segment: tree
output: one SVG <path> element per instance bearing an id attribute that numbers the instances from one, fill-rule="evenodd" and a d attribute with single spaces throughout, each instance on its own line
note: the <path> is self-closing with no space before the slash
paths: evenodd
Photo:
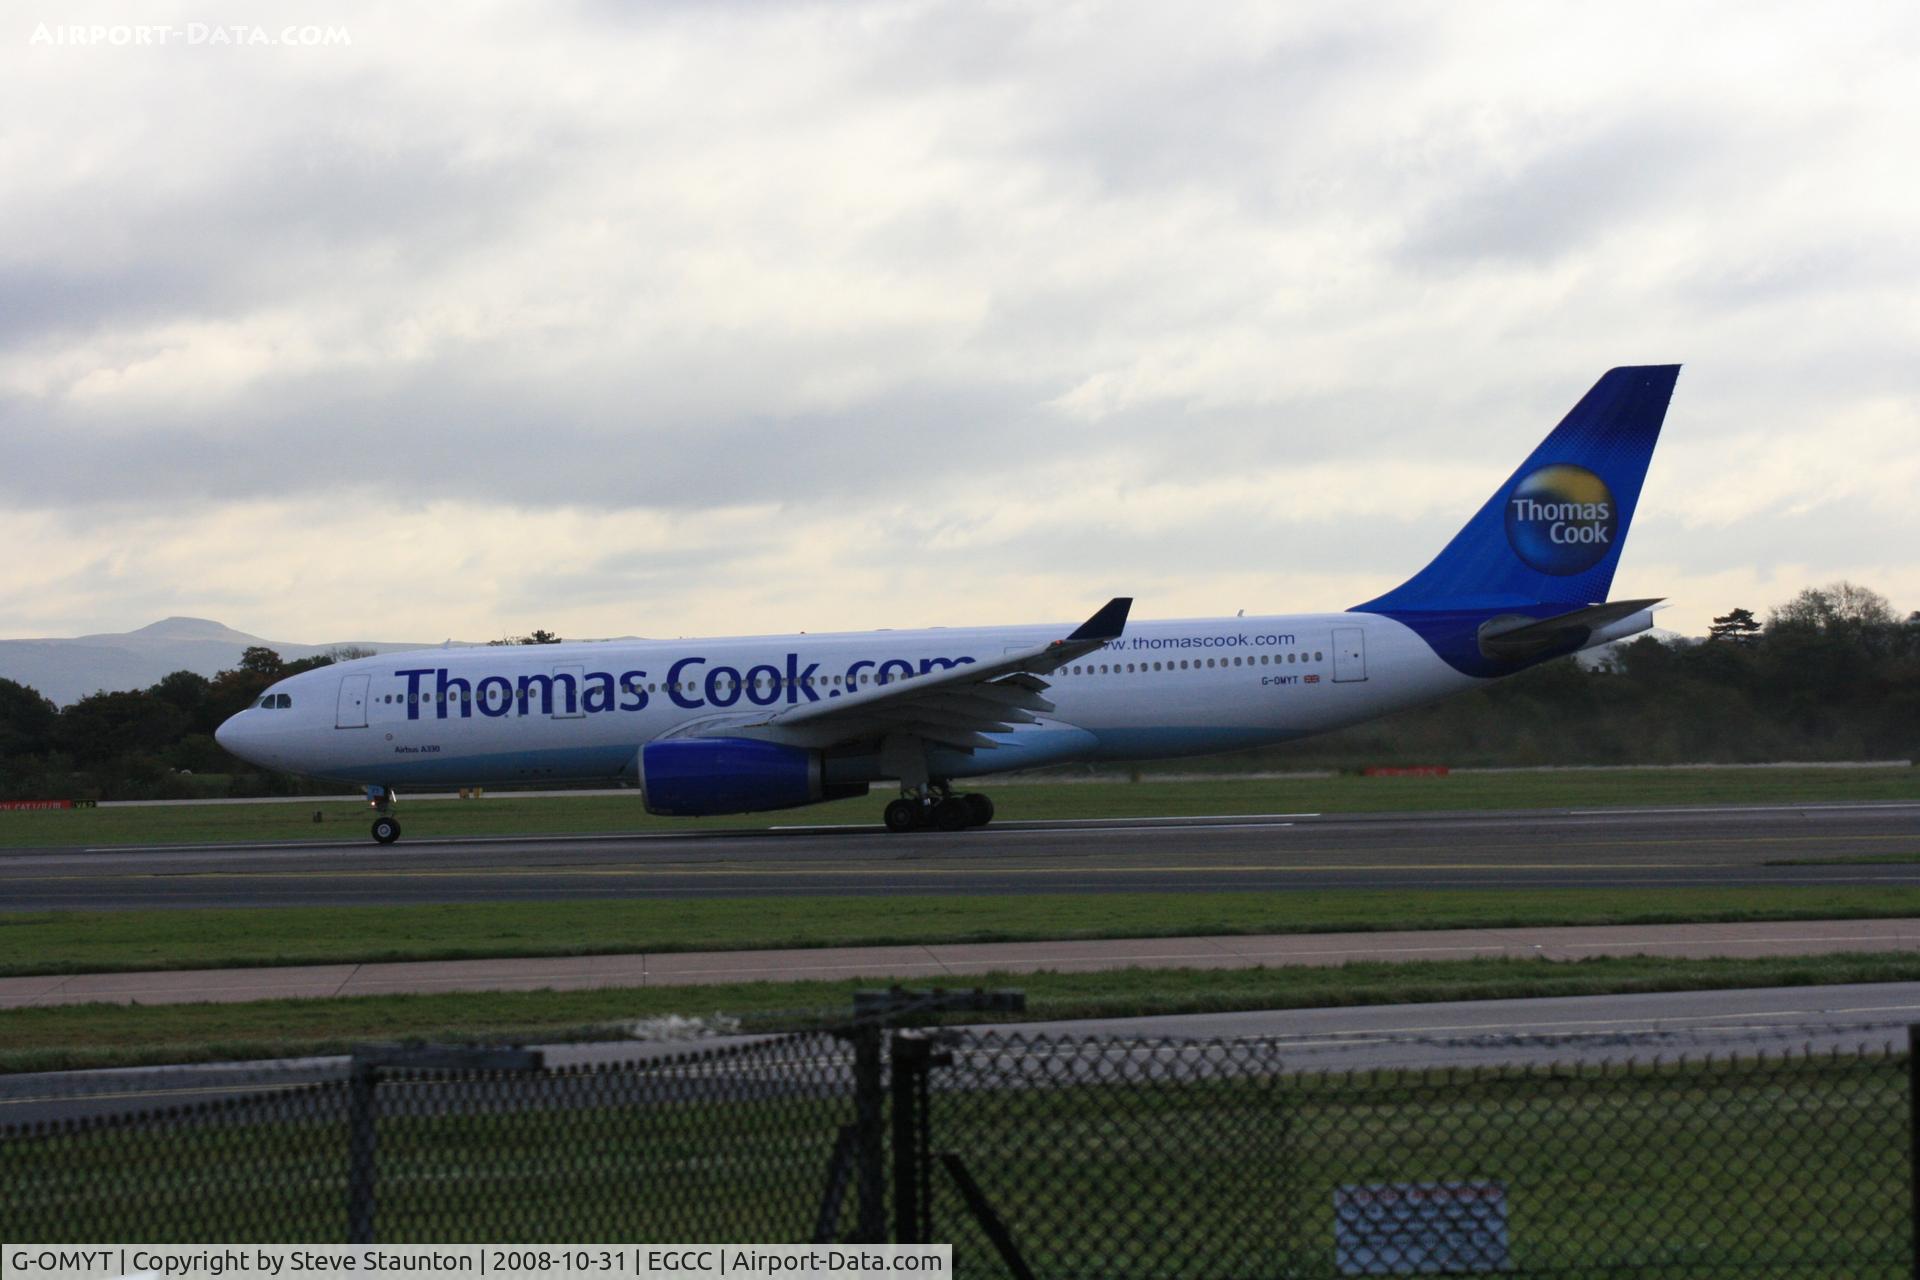
<path id="1" fill-rule="evenodd" d="M 492 646 L 535 645 L 557 644 L 562 642 L 562 637 L 542 629 L 535 629 L 530 635 L 509 637 L 487 642 Z"/>
<path id="2" fill-rule="evenodd" d="M 250 646 L 245 649 L 237 666 L 238 670 L 254 675 L 278 678 L 283 672 L 285 664 L 277 652 L 264 646 Z"/>
<path id="3" fill-rule="evenodd" d="M 60 714 L 53 738 L 83 766 L 98 766 L 123 756 L 157 752 L 177 739 L 187 727 L 187 716 L 172 703 L 145 691 L 99 692 L 70 705 Z"/>
<path id="4" fill-rule="evenodd" d="M 1727 614 L 1715 617 L 1709 629 L 1708 639 L 1715 641 L 1728 641 L 1741 644 L 1751 643 L 1763 629 L 1750 610 L 1743 608 L 1735 608 Z"/>
<path id="5" fill-rule="evenodd" d="M 1887 599 L 1870 589 L 1842 580 L 1820 588 L 1805 588 L 1786 603 L 1773 609 L 1768 626 L 1811 629 L 1820 631 L 1855 630 L 1891 625 L 1895 616 Z"/>
<path id="6" fill-rule="evenodd" d="M 169 674 L 147 690 L 150 694 L 170 703 L 191 717 L 196 713 L 205 702 L 211 687 L 211 681 L 193 671 L 182 669 Z"/>
<path id="7" fill-rule="evenodd" d="M 51 749 L 51 741 L 58 714 L 54 704 L 29 686 L 0 677 L 0 758 L 43 754 Z"/>

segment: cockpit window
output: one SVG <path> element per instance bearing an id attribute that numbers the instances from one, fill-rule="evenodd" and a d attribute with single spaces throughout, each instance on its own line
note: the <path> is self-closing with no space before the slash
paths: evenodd
<path id="1" fill-rule="evenodd" d="M 264 695 L 254 706 L 261 709 L 291 709 L 291 699 L 289 694 L 281 693 Z"/>
<path id="2" fill-rule="evenodd" d="M 265 709 L 272 707 L 274 699 L 273 695 L 267 695 L 262 697 L 256 705 L 258 708 Z"/>
<path id="3" fill-rule="evenodd" d="M 290 695 L 284 693 L 277 695 L 275 702 L 276 709 L 290 709 L 291 705 L 291 700 Z"/>

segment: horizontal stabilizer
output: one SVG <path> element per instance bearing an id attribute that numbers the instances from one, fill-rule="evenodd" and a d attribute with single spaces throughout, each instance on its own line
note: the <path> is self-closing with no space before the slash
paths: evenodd
<path id="1" fill-rule="evenodd" d="M 1503 614 L 1490 619 L 1478 628 L 1478 646 L 1483 657 L 1498 661 L 1523 661 L 1553 653 L 1570 653 L 1583 648 L 1600 631 L 1660 603 L 1659 598 L 1605 603 L 1543 618 L 1519 614 Z"/>

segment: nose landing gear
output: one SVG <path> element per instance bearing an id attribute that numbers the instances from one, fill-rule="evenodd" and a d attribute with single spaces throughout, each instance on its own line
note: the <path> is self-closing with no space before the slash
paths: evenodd
<path id="1" fill-rule="evenodd" d="M 990 797 L 977 793 L 955 794 L 944 784 L 932 784 L 925 788 L 911 790 L 887 806 L 883 817 L 890 832 L 901 833 L 931 827 L 950 832 L 985 825 L 994 817 L 994 807 Z"/>

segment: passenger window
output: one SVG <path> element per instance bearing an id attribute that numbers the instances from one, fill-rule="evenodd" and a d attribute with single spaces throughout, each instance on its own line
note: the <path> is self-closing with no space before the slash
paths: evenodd
<path id="1" fill-rule="evenodd" d="M 1314 659 L 1316 662 L 1324 660 L 1322 652 L 1316 650 L 1314 654 Z"/>

